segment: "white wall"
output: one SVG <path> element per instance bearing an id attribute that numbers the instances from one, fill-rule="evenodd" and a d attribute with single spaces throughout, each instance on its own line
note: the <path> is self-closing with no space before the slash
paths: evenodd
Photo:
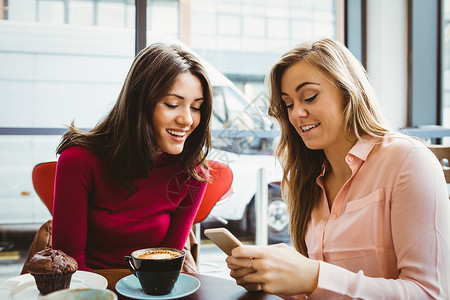
<path id="1" fill-rule="evenodd" d="M 379 101 L 382 110 L 388 121 L 396 128 L 406 125 L 407 99 L 407 0 L 367 0 L 367 69 Z"/>

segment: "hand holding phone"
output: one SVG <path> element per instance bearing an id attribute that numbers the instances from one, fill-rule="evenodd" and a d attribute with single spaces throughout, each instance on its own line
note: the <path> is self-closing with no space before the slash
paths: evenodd
<path id="1" fill-rule="evenodd" d="M 231 254 L 232 249 L 233 249 L 238 246 L 242 245 L 242 243 L 229 231 L 225 228 L 213 228 L 209 229 L 206 229 L 204 232 L 207 237 L 213 242 L 224 252 L 228 255 L 230 256 Z"/>

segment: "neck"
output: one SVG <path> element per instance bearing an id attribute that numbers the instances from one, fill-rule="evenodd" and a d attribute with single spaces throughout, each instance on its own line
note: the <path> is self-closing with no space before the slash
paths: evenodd
<path id="1" fill-rule="evenodd" d="M 339 146 L 335 147 L 332 149 L 324 149 L 324 152 L 328 162 L 329 162 L 330 168 L 329 173 L 334 175 L 340 178 L 346 177 L 351 171 L 348 165 L 345 160 L 346 156 L 350 150 L 356 143 L 356 139 L 354 140 L 346 139 L 344 138 L 342 142 Z"/>

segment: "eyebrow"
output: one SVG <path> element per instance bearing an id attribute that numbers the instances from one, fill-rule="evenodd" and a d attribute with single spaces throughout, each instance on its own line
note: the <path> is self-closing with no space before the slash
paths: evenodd
<path id="1" fill-rule="evenodd" d="M 295 92 L 297 92 L 302 88 L 307 85 L 319 85 L 319 83 L 311 82 L 304 82 L 300 84 L 295 88 Z M 281 91 L 281 95 L 287 95 L 286 93 L 282 92 Z"/>
<path id="2" fill-rule="evenodd" d="M 184 97 L 176 94 L 170 93 L 165 96 L 173 96 L 182 100 L 184 100 Z M 201 97 L 194 100 L 195 101 L 199 101 L 204 100 L 204 97 Z"/>

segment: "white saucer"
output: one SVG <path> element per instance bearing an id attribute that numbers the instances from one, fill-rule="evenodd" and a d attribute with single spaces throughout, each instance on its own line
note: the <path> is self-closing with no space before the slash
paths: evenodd
<path id="1" fill-rule="evenodd" d="M 149 295 L 144 293 L 136 276 L 134 275 L 130 275 L 123 278 L 118 281 L 115 287 L 117 292 L 127 297 L 135 299 L 162 299 L 166 300 L 179 298 L 187 296 L 197 291 L 200 286 L 200 281 L 196 278 L 190 275 L 184 274 L 180 274 L 180 275 L 171 293 L 164 295 L 156 296 L 158 295 Z"/>
<path id="2" fill-rule="evenodd" d="M 0 284 L 0 299 L 11 300 L 38 300 L 40 293 L 36 286 L 34 277 L 30 274 L 26 274 L 11 278 Z M 95 273 L 83 271 L 76 271 L 72 276 L 70 287 L 70 289 L 91 288 L 105 289 L 108 283 L 105 277 Z"/>

